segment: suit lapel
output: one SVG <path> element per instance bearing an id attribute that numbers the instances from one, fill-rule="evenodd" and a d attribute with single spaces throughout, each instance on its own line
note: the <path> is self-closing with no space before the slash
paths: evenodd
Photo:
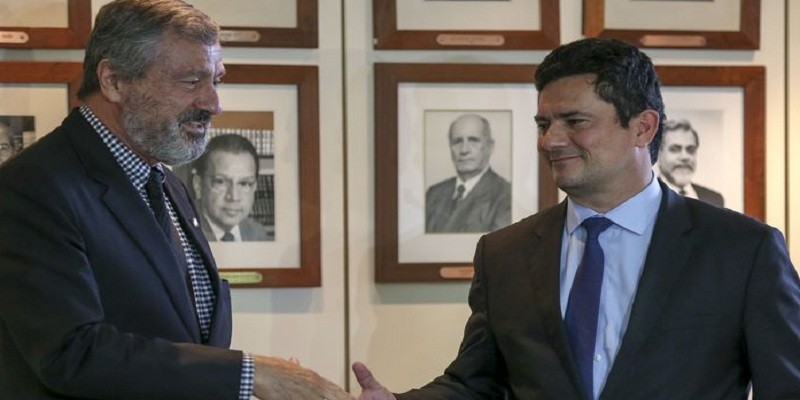
<path id="1" fill-rule="evenodd" d="M 613 392 L 626 383 L 625 375 L 636 366 L 636 357 L 648 336 L 658 322 L 664 308 L 669 299 L 675 283 L 686 266 L 689 254 L 694 243 L 689 240 L 685 234 L 691 227 L 691 218 L 685 205 L 684 198 L 671 191 L 661 182 L 662 193 L 662 201 L 645 261 L 644 267 L 637 290 L 625 334 L 601 395 L 601 399 L 615 398 Z"/>
<path id="2" fill-rule="evenodd" d="M 534 301 L 540 311 L 543 327 L 553 348 L 577 392 L 580 387 L 579 375 L 571 354 L 561 313 L 560 304 L 560 263 L 561 245 L 566 213 L 566 202 L 562 202 L 549 211 L 535 227 L 534 232 L 535 241 L 528 249 L 529 269 L 533 287 Z"/>
<path id="3" fill-rule="evenodd" d="M 160 229 L 152 214 L 99 137 L 88 122 L 74 109 L 65 122 L 65 131 L 73 145 L 79 158 L 86 168 L 87 174 L 107 188 L 102 200 L 150 261 L 150 266 L 155 270 L 187 330 L 193 338 L 199 341 L 200 336 L 194 308 L 182 269 L 171 248 L 170 244 L 163 240 L 153 240 L 163 236 L 156 234 Z M 126 256 L 123 252 L 120 257 Z"/>

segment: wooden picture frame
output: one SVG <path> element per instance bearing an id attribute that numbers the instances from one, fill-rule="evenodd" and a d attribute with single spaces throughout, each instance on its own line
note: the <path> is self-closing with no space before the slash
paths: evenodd
<path id="1" fill-rule="evenodd" d="M 226 47 L 256 47 L 279 48 L 318 48 L 318 0 L 295 0 L 297 9 L 297 26 L 293 28 L 273 27 L 254 27 L 222 26 L 220 32 L 220 43 Z"/>
<path id="2" fill-rule="evenodd" d="M 373 40 L 375 49 L 458 50 L 516 50 L 551 49 L 560 44 L 559 0 L 539 0 L 540 29 L 516 30 L 504 30 L 501 25 L 491 30 L 406 30 L 398 28 L 398 0 L 373 0 Z"/>
<path id="3" fill-rule="evenodd" d="M 258 65 L 226 65 L 226 74 L 220 90 L 230 84 L 291 86 L 296 87 L 297 109 L 296 121 L 298 134 L 297 141 L 298 154 L 286 156 L 296 160 L 299 180 L 299 243 L 293 243 L 294 247 L 299 247 L 299 265 L 282 265 L 278 267 L 258 268 L 247 267 L 243 268 L 224 264 L 225 260 L 217 256 L 220 275 L 228 279 L 234 287 L 319 287 L 321 283 L 320 181 L 319 114 L 319 97 L 318 68 L 314 66 Z M 265 254 L 264 257 L 279 257 L 275 254 Z"/>
<path id="4" fill-rule="evenodd" d="M 68 0 L 68 26 L 64 28 L 4 26 L 0 26 L 0 48 L 20 48 L 29 49 L 33 48 L 68 49 L 77 49 L 85 47 L 91 30 L 91 0 Z"/>
<path id="5" fill-rule="evenodd" d="M 739 21 L 739 30 L 718 31 L 701 30 L 696 27 L 687 27 L 681 30 L 651 29 L 611 29 L 607 27 L 606 14 L 607 2 L 612 0 L 583 0 L 583 34 L 588 37 L 598 37 L 619 39 L 644 48 L 682 48 L 758 50 L 760 45 L 760 0 L 740 0 Z M 664 8 L 661 15 L 668 12 L 669 2 L 664 1 L 657 5 Z M 712 14 L 706 18 L 715 18 Z"/>
<path id="6" fill-rule="evenodd" d="M 72 62 L 27 62 L 5 61 L 0 63 L 0 83 L 35 84 L 66 84 L 68 93 L 68 103 L 70 108 L 78 106 L 80 102 L 77 97 L 77 92 L 81 84 L 83 76 L 83 64 Z M 65 114 L 70 110 L 65 110 Z"/>
<path id="7" fill-rule="evenodd" d="M 522 92 L 530 95 L 529 103 L 534 105 L 536 99 L 534 81 L 535 65 L 431 64 L 380 64 L 375 65 L 375 225 L 376 232 L 375 255 L 375 278 L 377 282 L 428 282 L 461 281 L 470 279 L 473 271 L 471 263 L 464 261 L 456 262 L 428 261 L 401 261 L 399 196 L 400 190 L 399 164 L 408 154 L 400 154 L 398 142 L 410 132 L 400 132 L 399 117 L 401 86 L 408 84 L 433 84 L 433 91 L 452 86 L 451 90 L 461 90 L 462 84 L 467 91 L 518 85 L 530 89 Z M 518 195 L 525 194 L 525 183 L 519 183 L 518 177 L 532 176 L 534 183 L 528 182 L 538 197 L 538 204 L 526 204 L 526 207 L 542 209 L 557 202 L 557 190 L 550 179 L 549 171 L 538 155 L 535 144 L 536 138 L 536 128 L 533 119 L 536 110 L 526 107 L 514 121 L 527 144 L 514 146 L 512 158 L 522 162 L 511 180 L 514 186 L 524 188 L 512 196 L 512 211 L 516 214 Z M 469 259 L 476 243 L 469 234 L 463 249 L 457 249 L 462 257 Z M 493 102 L 480 96 L 471 96 L 478 101 Z M 446 141 L 446 129 L 440 138 Z M 424 192 L 424 186 L 420 184 L 418 192 Z M 432 237 L 424 232 L 422 239 Z M 525 156 L 520 156 L 516 151 L 522 151 Z M 522 171 L 529 166 L 531 171 Z M 523 202 L 530 198 L 523 196 Z M 424 194 L 421 202 L 425 205 Z"/>
<path id="8" fill-rule="evenodd" d="M 740 147 L 743 160 L 733 160 L 743 162 L 743 174 L 741 183 L 743 200 L 743 213 L 763 221 L 766 217 L 765 188 L 765 68 L 760 66 L 657 66 L 656 69 L 662 84 L 662 94 L 673 87 L 699 88 L 727 88 L 740 89 L 743 105 L 741 126 L 743 130 L 742 142 L 734 145 Z M 668 120 L 670 117 L 670 104 L 665 100 Z M 701 145 L 698 151 L 714 151 L 714 149 L 707 150 Z M 717 153 L 723 151 L 716 148 Z"/>

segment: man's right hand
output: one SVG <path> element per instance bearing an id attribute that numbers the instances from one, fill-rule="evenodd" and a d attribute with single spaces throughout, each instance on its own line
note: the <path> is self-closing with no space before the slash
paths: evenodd
<path id="1" fill-rule="evenodd" d="M 254 396 L 264 400 L 307 400 L 312 399 L 317 400 L 354 400 L 351 396 L 338 386 L 322 377 L 313 371 L 302 367 L 298 363 L 279 358 L 253 355 L 255 367 Z"/>
<path id="2" fill-rule="evenodd" d="M 396 397 L 378 382 L 370 371 L 363 363 L 355 362 L 352 367 L 358 382 L 362 389 L 362 393 L 358 398 L 358 400 L 396 400 Z"/>

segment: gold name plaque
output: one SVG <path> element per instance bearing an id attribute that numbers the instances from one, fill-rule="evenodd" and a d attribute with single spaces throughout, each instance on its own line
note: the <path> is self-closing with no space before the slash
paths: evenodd
<path id="1" fill-rule="evenodd" d="M 707 41 L 705 37 L 700 35 L 645 35 L 640 38 L 640 43 L 645 46 L 654 47 L 674 47 L 678 48 L 701 47 L 706 46 Z"/>
<path id="2" fill-rule="evenodd" d="M 218 271 L 221 278 L 228 280 L 230 284 L 257 284 L 263 282 L 263 276 L 261 273 L 253 271 L 230 271 L 232 272 Z"/>
<path id="3" fill-rule="evenodd" d="M 18 44 L 27 43 L 30 39 L 28 34 L 26 32 L 16 31 L 0 31 L 0 43 L 9 43 Z"/>
<path id="4" fill-rule="evenodd" d="M 220 42 L 247 42 L 252 43 L 260 41 L 261 36 L 259 32 L 252 30 L 220 30 L 219 34 L 219 38 Z"/>
<path id="5" fill-rule="evenodd" d="M 481 46 L 488 47 L 495 47 L 502 46 L 505 42 L 505 38 L 503 35 L 489 34 L 438 34 L 435 41 L 440 45 L 445 46 L 473 46 L 477 47 Z"/>
<path id="6" fill-rule="evenodd" d="M 440 268 L 439 273 L 440 277 L 444 279 L 471 279 L 474 274 L 474 270 L 472 266 L 451 266 Z"/>

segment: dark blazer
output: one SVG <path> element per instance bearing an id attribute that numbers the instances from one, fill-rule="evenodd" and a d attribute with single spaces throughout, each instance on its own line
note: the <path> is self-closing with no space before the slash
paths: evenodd
<path id="1" fill-rule="evenodd" d="M 718 207 L 724 207 L 724 199 L 722 195 L 718 192 L 706 187 L 696 184 L 692 183 L 691 185 L 698 196 L 698 199 L 710 204 L 714 205 Z"/>
<path id="2" fill-rule="evenodd" d="M 509 183 L 490 168 L 467 195 L 454 206 L 453 195 L 456 184 L 456 177 L 451 178 L 431 186 L 426 193 L 426 232 L 430 233 L 461 232 L 487 232 L 499 229 L 511 223 L 511 188 Z"/>
<path id="3" fill-rule="evenodd" d="M 608 400 L 710 400 L 745 399 L 751 379 L 756 399 L 800 399 L 800 284 L 779 231 L 740 214 L 677 195 L 661 183 L 664 194 L 625 336 L 599 399 Z M 423 388 L 398 396 L 399 400 L 426 399 L 503 399 L 503 390 L 508 390 L 512 399 L 582 400 L 578 377 L 564 329 L 559 300 L 560 250 L 567 203 L 562 203 L 504 229 L 484 236 L 479 242 L 474 260 L 476 270 L 469 296 L 472 311 L 458 355 L 442 376 Z"/>
<path id="4" fill-rule="evenodd" d="M 198 345 L 202 340 L 184 265 L 177 259 L 161 233 L 153 215 L 99 137 L 75 109 L 59 127 L 0 168 L 0 399 L 233 399 L 238 397 L 242 353 L 228 349 L 231 337 L 230 293 L 226 282 L 219 279 L 212 255 L 199 227 L 194 207 L 190 202 L 185 188 L 171 172 L 167 172 L 166 188 L 189 239 L 196 244 L 209 271 L 217 297 L 208 346 Z"/>

